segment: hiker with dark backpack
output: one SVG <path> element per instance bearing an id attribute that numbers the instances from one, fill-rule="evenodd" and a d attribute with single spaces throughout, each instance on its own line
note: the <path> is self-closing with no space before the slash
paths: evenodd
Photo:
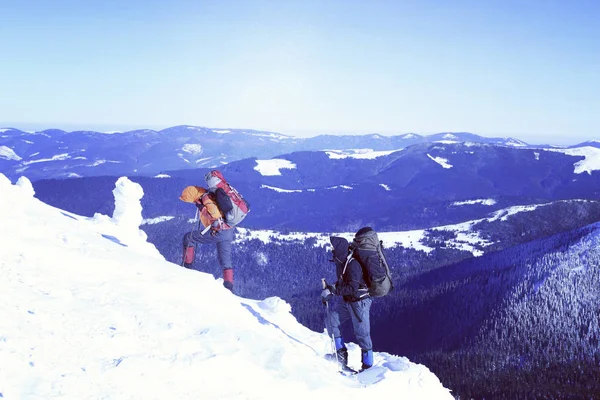
<path id="1" fill-rule="evenodd" d="M 361 265 L 355 258 L 350 257 L 348 241 L 344 238 L 333 236 L 329 238 L 333 248 L 333 261 L 336 267 L 337 282 L 330 284 L 326 283 L 321 295 L 323 303 L 327 305 L 327 315 L 325 321 L 326 328 L 329 335 L 334 341 L 336 354 L 334 356 L 344 369 L 348 369 L 348 352 L 341 334 L 340 326 L 347 321 L 351 320 L 354 333 L 357 343 L 361 349 L 362 370 L 367 369 L 373 365 L 373 358 L 372 343 L 370 333 L 370 309 L 372 302 L 364 277 Z M 333 296 L 343 296 L 332 308 L 328 306 L 329 301 L 333 300 Z"/>
<path id="2" fill-rule="evenodd" d="M 357 343 L 361 349 L 362 370 L 370 368 L 373 364 L 373 354 L 370 333 L 370 309 L 372 302 L 372 297 L 381 297 L 387 295 L 393 288 L 389 267 L 383 253 L 381 244 L 375 231 L 369 227 L 364 227 L 357 232 L 350 246 L 345 238 L 332 236 L 330 240 L 333 247 L 333 262 L 335 263 L 337 280 L 335 284 L 328 284 L 323 280 L 324 289 L 321 294 L 323 303 L 327 306 L 326 327 L 328 333 L 333 339 L 336 353 L 335 357 L 344 368 L 348 368 L 348 352 L 341 334 L 340 325 L 351 319 L 354 333 Z M 328 304 L 334 295 L 342 296 L 343 302 L 338 302 L 335 308 L 330 308 Z"/>
<path id="3" fill-rule="evenodd" d="M 192 268 L 195 258 L 195 248 L 197 244 L 216 244 L 217 252 L 217 258 L 223 273 L 223 286 L 233 292 L 232 243 L 235 237 L 233 228 L 243 220 L 249 211 L 249 205 L 237 191 L 227 183 L 222 174 L 217 169 L 205 174 L 205 180 L 209 189 L 197 186 L 189 186 L 184 189 L 180 197 L 182 201 L 195 204 L 198 209 L 199 220 L 203 226 L 202 230 L 193 230 L 185 234 L 183 238 L 183 255 L 182 264 L 187 268 Z"/>

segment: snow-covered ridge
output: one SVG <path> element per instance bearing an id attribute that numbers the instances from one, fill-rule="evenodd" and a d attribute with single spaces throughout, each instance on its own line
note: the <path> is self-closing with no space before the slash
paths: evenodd
<path id="1" fill-rule="evenodd" d="M 434 157 L 429 154 L 426 155 L 431 159 L 440 165 L 445 169 L 448 169 L 453 167 L 449 162 L 447 159 L 440 157 Z"/>
<path id="2" fill-rule="evenodd" d="M 275 191 L 282 193 L 301 193 L 305 191 L 310 192 L 314 192 L 318 189 L 313 188 L 301 189 L 287 189 L 275 187 L 268 185 L 262 184 L 261 187 L 263 189 L 267 189 Z M 336 190 L 334 189 L 350 190 L 355 189 L 351 186 L 345 185 L 337 185 L 331 186 L 321 188 L 324 190 Z M 390 190 L 387 185 L 381 184 L 379 185 L 387 189 L 385 190 Z"/>
<path id="3" fill-rule="evenodd" d="M 484 205 L 491 206 L 497 203 L 496 200 L 492 199 L 476 199 L 472 200 L 460 201 L 452 203 L 451 206 L 458 206 L 467 205 L 480 204 Z"/>
<path id="4" fill-rule="evenodd" d="M 274 141 L 285 140 L 291 139 L 295 139 L 295 138 L 276 133 L 258 133 L 254 132 L 249 134 L 253 135 L 251 136 L 268 138 Z"/>
<path id="5" fill-rule="evenodd" d="M 507 146 L 520 147 L 524 147 L 528 146 L 527 143 L 524 142 L 517 139 L 511 138 L 505 138 L 504 144 Z"/>
<path id="6" fill-rule="evenodd" d="M 9 160 L 20 161 L 22 158 L 15 153 L 12 149 L 6 146 L 0 146 L 0 158 L 6 159 Z"/>
<path id="7" fill-rule="evenodd" d="M 462 143 L 456 140 L 438 140 L 433 143 L 446 144 L 457 144 Z"/>
<path id="8" fill-rule="evenodd" d="M 420 136 L 410 133 L 404 135 L 400 138 L 405 139 L 410 139 L 419 137 Z"/>
<path id="9" fill-rule="evenodd" d="M 261 188 L 267 189 L 282 193 L 300 193 L 304 191 L 300 189 L 284 189 L 271 186 L 262 184 L 264 185 L 261 185 Z"/>
<path id="10" fill-rule="evenodd" d="M 580 156 L 584 157 L 584 159 L 575 163 L 574 164 L 574 172 L 578 174 L 585 173 L 591 174 L 592 171 L 596 171 L 600 170 L 600 149 L 590 146 L 575 148 L 567 149 L 545 149 L 551 151 L 558 152 L 573 156 Z"/>
<path id="11" fill-rule="evenodd" d="M 57 161 L 66 160 L 72 157 L 67 153 L 62 153 L 64 154 L 60 154 L 50 157 L 52 158 L 39 159 L 35 160 L 25 161 L 21 164 L 25 165 L 28 165 L 36 163 L 44 162 Z"/>
<path id="12" fill-rule="evenodd" d="M 293 394 L 293 398 L 358 399 L 396 396 L 413 399 L 452 399 L 450 393 L 426 367 L 411 363 L 408 359 L 376 351 L 372 369 L 353 378 L 342 377 L 324 356 L 331 348 L 326 334 L 309 330 L 298 323 L 290 312 L 290 305 L 276 297 L 258 301 L 236 297 L 211 275 L 182 268 L 152 252 L 144 237 L 136 235 L 141 188 L 123 177 L 115 187 L 116 215 L 85 218 L 44 204 L 34 198 L 31 183 L 25 179 L 14 186 L 0 173 L 0 218 L 6 226 L 1 232 L 3 244 L 0 248 L 0 292 L 4 295 L 0 313 L 0 378 L 3 399 L 56 398 L 83 399 L 253 399 L 280 400 Z M 348 343 L 351 366 L 357 367 L 360 351 L 355 344 Z"/>
<path id="13" fill-rule="evenodd" d="M 342 159 L 346 158 L 365 159 L 372 159 L 383 156 L 386 156 L 397 151 L 402 150 L 400 149 L 384 151 L 375 151 L 372 149 L 347 149 L 345 150 L 324 150 L 328 157 L 332 159 Z"/>
<path id="14" fill-rule="evenodd" d="M 107 160 L 97 160 L 92 163 L 92 164 L 86 166 L 89 167 L 93 167 L 107 163 L 122 163 L 121 161 Z"/>

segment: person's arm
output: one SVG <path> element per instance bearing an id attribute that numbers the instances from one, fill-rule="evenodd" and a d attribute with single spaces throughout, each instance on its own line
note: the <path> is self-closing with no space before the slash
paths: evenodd
<path id="1" fill-rule="evenodd" d="M 344 281 L 338 281 L 335 288 L 336 294 L 343 296 L 352 296 L 359 297 L 359 291 L 360 283 L 362 279 L 362 268 L 357 260 L 353 259 L 349 263 L 345 274 L 346 278 Z"/>
<path id="2" fill-rule="evenodd" d="M 222 218 L 222 215 L 217 205 L 210 196 L 206 195 L 204 195 L 201 200 L 203 205 L 207 208 L 207 210 L 212 217 L 215 218 Z"/>

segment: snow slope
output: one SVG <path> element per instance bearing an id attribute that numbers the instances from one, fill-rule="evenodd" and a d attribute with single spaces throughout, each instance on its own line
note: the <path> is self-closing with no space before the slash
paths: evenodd
<path id="1" fill-rule="evenodd" d="M 375 353 L 375 367 L 350 379 L 339 375 L 334 364 L 323 359 L 331 343 L 325 334 L 311 331 L 296 322 L 287 303 L 276 297 L 257 302 L 232 295 L 211 275 L 185 269 L 164 260 L 139 229 L 141 187 L 125 178 L 120 178 L 114 191 L 116 211 L 114 218 L 101 215 L 85 218 L 49 206 L 34 198 L 31 183 L 22 177 L 15 186 L 0 173 L 0 381 L 0 399 L 270 399 L 295 398 L 330 399 L 334 398 L 359 399 L 379 397 L 404 399 L 452 399 L 450 393 L 426 367 L 411 363 L 408 359 L 380 352 Z M 357 367 L 360 350 L 350 343 L 350 364 Z"/>

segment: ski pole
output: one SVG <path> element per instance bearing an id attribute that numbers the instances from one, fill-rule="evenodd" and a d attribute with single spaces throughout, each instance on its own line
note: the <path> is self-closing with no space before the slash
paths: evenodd
<path id="1" fill-rule="evenodd" d="M 331 348 L 336 360 L 336 363 L 338 372 L 341 372 L 341 367 L 338 356 L 337 351 L 335 344 L 335 340 L 333 332 L 333 328 L 331 331 Z M 330 326 L 331 322 L 330 313 L 329 308 L 328 301 L 325 301 L 326 311 L 328 323 Z M 322 284 L 323 290 L 327 288 L 325 278 L 322 278 Z"/>

